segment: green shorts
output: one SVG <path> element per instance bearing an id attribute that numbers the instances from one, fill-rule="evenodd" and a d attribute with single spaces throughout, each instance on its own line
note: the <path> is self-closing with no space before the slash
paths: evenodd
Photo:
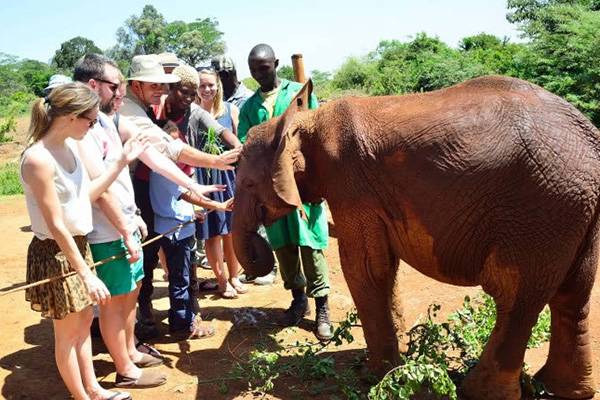
<path id="1" fill-rule="evenodd" d="M 136 263 L 129 263 L 126 257 L 122 257 L 96 267 L 97 275 L 104 283 L 112 296 L 115 296 L 128 293 L 136 289 L 137 283 L 144 277 L 143 264 L 143 255 Z M 94 262 L 100 261 L 127 251 L 123 239 L 110 242 L 97 244 L 90 244 L 91 251 Z M 140 237 L 136 231 L 135 238 L 140 244 Z"/>

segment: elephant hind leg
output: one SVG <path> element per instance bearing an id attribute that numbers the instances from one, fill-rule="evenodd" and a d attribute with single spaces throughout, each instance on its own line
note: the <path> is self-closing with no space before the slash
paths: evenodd
<path id="1" fill-rule="evenodd" d="M 592 397 L 597 389 L 593 377 L 591 348 L 588 319 L 590 307 L 590 300 L 598 259 L 598 246 L 596 238 L 589 246 L 588 250 L 580 257 L 581 261 L 574 266 L 574 272 L 568 276 L 550 302 L 551 316 L 551 338 L 548 358 L 546 363 L 535 376 L 544 383 L 549 392 L 559 397 L 575 399 Z"/>
<path id="2" fill-rule="evenodd" d="M 538 283 L 533 276 L 522 275 L 518 271 L 531 270 L 532 261 L 521 258 L 512 265 L 507 265 L 506 260 L 496 254 L 492 254 L 486 261 L 482 283 L 483 289 L 494 298 L 497 310 L 497 317 L 495 326 L 475 368 L 466 376 L 461 385 L 462 392 L 469 399 L 504 400 L 517 400 L 521 398 L 519 379 L 524 359 L 527 343 L 539 314 L 550 298 L 546 288 L 538 287 Z"/>

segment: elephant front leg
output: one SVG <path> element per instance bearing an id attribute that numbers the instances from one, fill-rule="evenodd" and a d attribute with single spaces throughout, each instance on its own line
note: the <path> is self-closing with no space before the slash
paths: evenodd
<path id="1" fill-rule="evenodd" d="M 399 260 L 391 254 L 387 239 L 369 236 L 368 232 L 363 231 L 363 235 L 357 236 L 353 239 L 339 238 L 339 245 L 342 269 L 360 317 L 369 353 L 369 368 L 380 377 L 399 364 L 399 353 L 397 333 L 398 329 L 404 330 L 404 324 L 401 301 L 398 293 L 394 293 L 396 285 L 396 274 Z M 369 238 L 365 244 L 365 238 Z"/>

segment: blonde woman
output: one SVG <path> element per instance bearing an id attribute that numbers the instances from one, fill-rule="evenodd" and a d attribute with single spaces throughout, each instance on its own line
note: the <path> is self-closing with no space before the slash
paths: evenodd
<path id="1" fill-rule="evenodd" d="M 199 239 L 205 239 L 205 247 L 208 260 L 218 280 L 221 297 L 229 299 L 236 298 L 238 294 L 248 292 L 247 287 L 241 283 L 238 277 L 241 267 L 234 253 L 232 237 L 232 213 L 228 211 L 216 211 L 207 215 L 206 222 L 198 225 L 196 234 Z M 225 128 L 236 134 L 239 111 L 235 105 L 223 102 L 222 97 L 223 89 L 218 75 L 215 71 L 206 69 L 199 72 L 200 84 L 198 90 L 198 103 L 202 109 L 208 112 Z M 226 202 L 233 197 L 235 189 L 235 172 L 212 169 L 198 168 L 198 181 L 206 184 L 210 182 L 227 185 L 226 191 L 211 194 L 210 198 L 219 202 Z M 201 135 L 197 147 L 202 150 L 206 145 L 208 139 L 207 135 Z M 225 271 L 224 257 L 227 265 L 228 277 Z M 235 136 L 236 146 L 242 146 Z"/>
<path id="2" fill-rule="evenodd" d="M 104 390 L 97 382 L 92 363 L 90 328 L 93 314 L 90 306 L 94 303 L 105 304 L 111 299 L 106 287 L 89 268 L 91 256 L 86 236 L 92 229 L 91 202 L 95 201 L 108 187 L 123 168 L 143 151 L 147 145 L 144 139 L 134 138 L 125 144 L 122 157 L 104 175 L 90 181 L 73 141 L 82 139 L 97 122 L 99 98 L 91 89 L 80 83 L 69 83 L 52 90 L 49 96 L 37 100 L 33 105 L 29 133 L 29 145 L 22 155 L 20 176 L 24 191 L 34 237 L 28 249 L 27 270 L 27 282 L 32 283 L 51 277 L 75 271 L 74 275 L 28 289 L 25 294 L 33 310 L 40 311 L 42 315 L 53 319 L 56 364 L 63 380 L 74 399 L 89 400 L 121 400 L 130 398 L 129 394 Z"/>

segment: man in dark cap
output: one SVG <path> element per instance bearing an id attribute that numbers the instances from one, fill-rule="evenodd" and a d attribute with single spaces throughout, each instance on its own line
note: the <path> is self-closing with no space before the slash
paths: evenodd
<path id="1" fill-rule="evenodd" d="M 211 63 L 212 68 L 218 73 L 223 85 L 223 100 L 235 105 L 240 109 L 248 98 L 252 96 L 254 92 L 246 87 L 243 83 L 238 80 L 237 73 L 234 62 L 230 57 L 223 55 L 212 58 Z"/>

